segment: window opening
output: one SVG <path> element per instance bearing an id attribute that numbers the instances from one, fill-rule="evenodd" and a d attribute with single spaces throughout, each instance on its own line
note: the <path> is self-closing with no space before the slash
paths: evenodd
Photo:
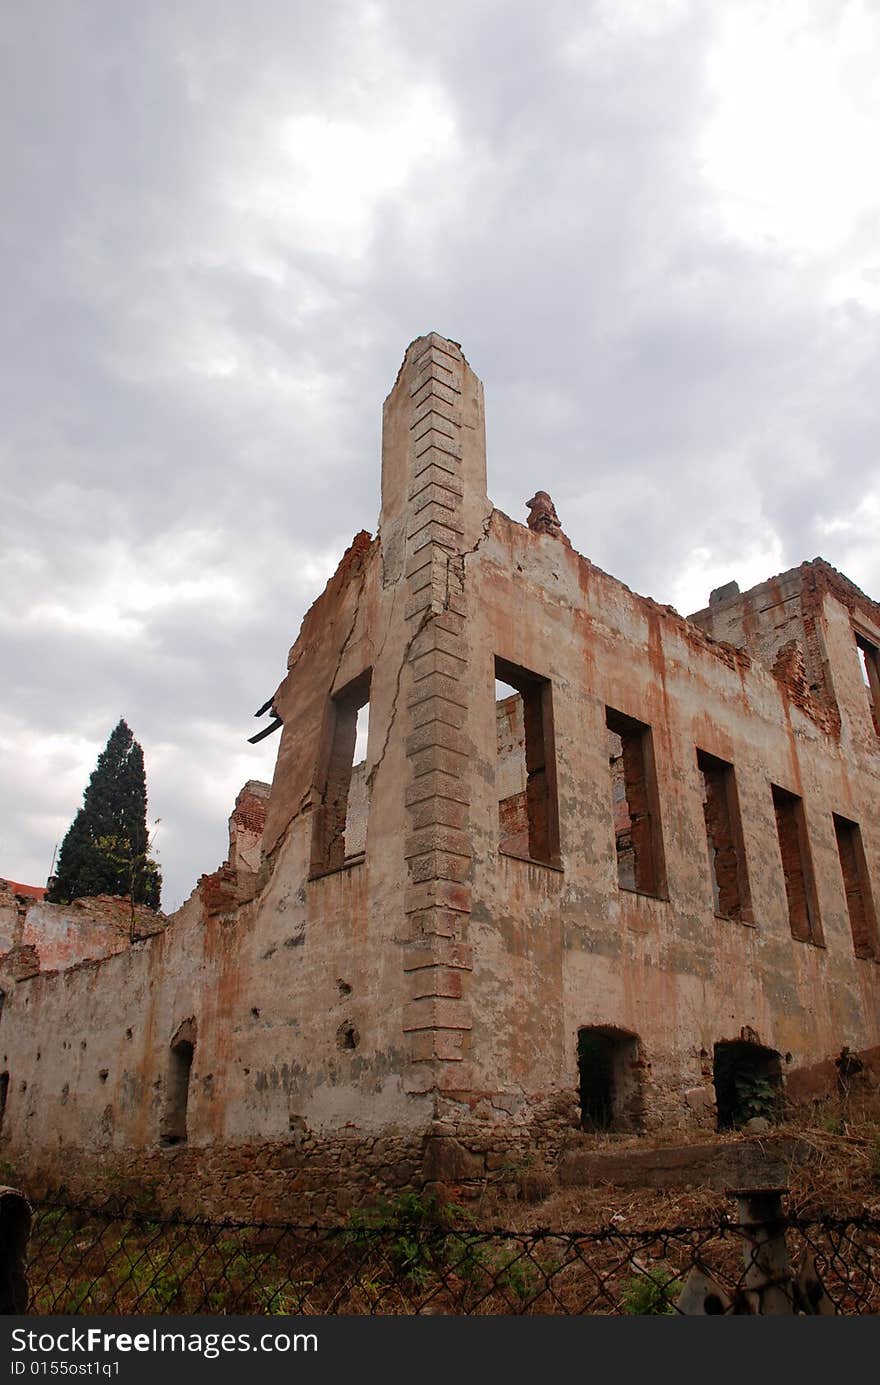
<path id="1" fill-rule="evenodd" d="M 314 814 L 311 873 L 312 878 L 336 870 L 361 858 L 365 850 L 368 801 L 365 761 L 369 720 L 370 670 L 366 671 L 332 696 L 329 703 L 319 775 L 322 785 L 322 802 Z"/>
<path id="2" fill-rule="evenodd" d="M 366 776 L 366 755 L 369 725 L 369 703 L 367 702 L 356 712 L 356 735 L 346 813 L 344 851 L 345 861 L 361 856 L 365 853 L 368 803 L 369 799 Z"/>
<path id="3" fill-rule="evenodd" d="M 619 887 L 623 889 L 660 897 L 665 896 L 665 870 L 651 729 L 646 724 L 606 707 L 606 722 Z"/>
<path id="4" fill-rule="evenodd" d="M 761 1117 L 772 1122 L 779 1118 L 782 1096 L 782 1069 L 779 1052 L 747 1040 L 721 1041 L 714 1045 L 713 1078 L 716 1096 L 718 1131 L 740 1127 L 752 1118 Z"/>
<path id="5" fill-rule="evenodd" d="M 2 1131 L 3 1121 L 5 1113 L 7 1099 L 10 1079 L 8 1071 L 0 1072 L 0 1131 Z"/>
<path id="6" fill-rule="evenodd" d="M 180 1026 L 169 1048 L 165 1104 L 160 1136 L 161 1144 L 169 1146 L 187 1142 L 187 1111 L 191 1072 L 195 1043 L 195 1023 L 190 1020 Z"/>
<path id="7" fill-rule="evenodd" d="M 553 865 L 559 865 L 559 834 L 551 684 L 549 680 L 502 659 L 496 657 L 496 782 L 499 804 L 499 847 L 505 854 Z"/>
<path id="8" fill-rule="evenodd" d="M 880 651 L 877 646 L 858 632 L 854 632 L 864 682 L 868 692 L 869 702 L 875 729 L 880 736 Z"/>
<path id="9" fill-rule="evenodd" d="M 855 954 L 859 958 L 879 959 L 877 920 L 860 831 L 858 824 L 834 813 L 833 819 Z"/>
<path id="10" fill-rule="evenodd" d="M 588 1132 L 641 1130 L 643 1120 L 643 1093 L 640 1079 L 641 1067 L 638 1037 L 610 1027 L 593 1026 L 580 1028 L 578 1032 L 577 1052 L 581 1127 Z"/>
<path id="11" fill-rule="evenodd" d="M 750 899 L 735 773 L 732 765 L 703 751 L 697 750 L 697 760 L 702 780 L 702 799 L 715 914 L 725 918 L 750 920 Z"/>
<path id="12" fill-rule="evenodd" d="M 791 933 L 798 940 L 822 946 L 823 940 L 818 905 L 802 800 L 795 795 L 773 784 L 772 791 L 779 846 L 782 862 Z"/>

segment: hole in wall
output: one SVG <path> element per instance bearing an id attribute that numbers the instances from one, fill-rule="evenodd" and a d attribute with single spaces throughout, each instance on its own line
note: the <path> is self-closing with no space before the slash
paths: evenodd
<path id="1" fill-rule="evenodd" d="M 578 1031 L 577 1054 L 581 1126 L 585 1131 L 636 1131 L 642 1128 L 643 1118 L 642 1064 L 638 1036 L 611 1027 L 595 1026 L 582 1028 Z"/>
<path id="2" fill-rule="evenodd" d="M 351 1021 L 344 1021 L 338 1028 L 336 1032 L 336 1038 L 337 1046 L 340 1050 L 347 1051 L 355 1050 L 358 1046 L 360 1042 L 360 1036 L 358 1031 Z"/>
<path id="3" fill-rule="evenodd" d="M 835 1060 L 838 1075 L 837 1082 L 839 1092 L 844 1096 L 849 1094 L 851 1080 L 859 1077 L 864 1071 L 864 1064 L 858 1056 L 850 1051 L 848 1047 L 844 1047 L 839 1055 Z"/>

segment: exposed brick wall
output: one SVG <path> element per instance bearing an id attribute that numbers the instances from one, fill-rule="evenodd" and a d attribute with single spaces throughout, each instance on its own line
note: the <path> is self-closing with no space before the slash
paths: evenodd
<path id="1" fill-rule="evenodd" d="M 530 859 L 538 861 L 551 861 L 558 858 L 558 833 L 552 787 L 553 767 L 551 763 L 552 749 L 548 742 L 548 728 L 545 723 L 545 706 L 549 693 L 546 684 L 532 683 L 525 685 L 522 691 L 526 770 L 527 774 L 526 797 Z"/>
<path id="2" fill-rule="evenodd" d="M 237 907 L 239 900 L 238 884 L 239 880 L 238 872 L 229 863 L 224 863 L 214 872 L 199 877 L 197 888 L 204 912 L 209 917 L 231 913 Z"/>
<path id="3" fill-rule="evenodd" d="M 262 832 L 265 824 L 269 786 L 259 781 L 248 781 L 237 796 L 235 806 L 230 820 L 236 830 L 259 836 Z"/>
<path id="4" fill-rule="evenodd" d="M 649 894 L 660 893 L 662 881 L 662 851 L 659 840 L 659 827 L 654 809 L 656 792 L 653 784 L 648 727 L 609 708 L 606 717 L 611 739 L 612 800 L 614 805 L 619 881 L 621 886 Z"/>
<path id="5" fill-rule="evenodd" d="M 822 558 L 816 558 L 739 594 L 732 584 L 729 597 L 691 615 L 688 620 L 719 641 L 731 641 L 742 655 L 746 649 L 771 669 L 792 704 L 809 715 L 816 724 L 836 738 L 841 733 L 841 714 L 823 635 L 823 603 L 828 594 L 845 607 L 854 622 L 866 624 L 869 629 L 880 629 L 880 607 Z M 878 674 L 871 707 L 876 731 L 880 734 L 880 678 Z"/>
<path id="6" fill-rule="evenodd" d="M 499 840 L 500 849 L 512 855 L 529 857 L 529 819 L 526 792 L 523 790 L 499 801 Z"/>
<path id="7" fill-rule="evenodd" d="M 723 917 L 739 918 L 746 903 L 741 889 L 743 870 L 738 848 L 738 825 L 733 821 L 734 809 L 733 768 L 721 761 L 700 751 L 697 758 L 704 785 L 703 805 L 716 912 Z"/>
<path id="8" fill-rule="evenodd" d="M 792 936 L 802 941 L 820 943 L 822 938 L 811 865 L 805 835 L 802 804 L 797 797 L 773 785 L 773 799 Z"/>

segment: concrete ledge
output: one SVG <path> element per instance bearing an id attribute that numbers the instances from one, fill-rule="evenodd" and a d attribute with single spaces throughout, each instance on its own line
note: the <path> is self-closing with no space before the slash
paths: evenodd
<path id="1" fill-rule="evenodd" d="M 772 1136 L 744 1137 L 734 1142 L 641 1149 L 596 1151 L 569 1144 L 561 1153 L 558 1168 L 559 1184 L 564 1187 L 593 1186 L 606 1183 L 625 1188 L 645 1187 L 673 1189 L 707 1187 L 719 1191 L 748 1187 L 784 1187 L 788 1185 L 792 1168 L 809 1162 L 816 1156 L 813 1147 L 796 1137 Z"/>

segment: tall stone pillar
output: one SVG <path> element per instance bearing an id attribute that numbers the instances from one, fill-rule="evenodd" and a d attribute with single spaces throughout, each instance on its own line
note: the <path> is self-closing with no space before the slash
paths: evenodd
<path id="1" fill-rule="evenodd" d="M 471 848 L 468 830 L 472 749 L 467 729 L 473 680 L 469 664 L 465 555 L 479 544 L 490 509 L 486 495 L 485 431 L 482 387 L 456 344 L 433 333 L 411 344 L 384 413 L 382 534 L 387 578 L 399 572 L 405 584 L 408 635 L 400 695 L 406 710 L 406 752 L 410 778 L 405 790 L 409 829 L 404 846 L 407 869 L 404 1027 L 412 1056 L 406 1084 L 414 1092 L 462 1090 L 470 1085 L 468 1058 L 471 1023 L 468 984 L 473 959 L 467 940 L 471 898 Z"/>

